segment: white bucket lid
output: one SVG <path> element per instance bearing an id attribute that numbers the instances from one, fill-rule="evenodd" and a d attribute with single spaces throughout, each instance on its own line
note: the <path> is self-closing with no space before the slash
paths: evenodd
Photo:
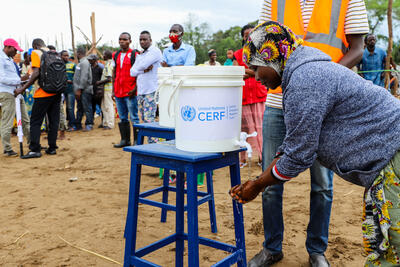
<path id="1" fill-rule="evenodd" d="M 227 76 L 238 76 L 242 78 L 245 73 L 245 71 L 244 67 L 240 66 L 176 66 L 172 67 L 173 76 L 206 76 L 210 77 L 211 76 L 218 76 L 222 77 Z"/>
<path id="2" fill-rule="evenodd" d="M 172 77 L 172 69 L 169 67 L 160 67 L 157 69 L 157 73 L 158 77 Z"/>

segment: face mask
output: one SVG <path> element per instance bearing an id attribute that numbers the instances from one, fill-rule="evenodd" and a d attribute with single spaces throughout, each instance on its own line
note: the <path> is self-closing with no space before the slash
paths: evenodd
<path id="1" fill-rule="evenodd" d="M 170 39 L 172 43 L 178 43 L 181 39 L 181 33 L 172 33 L 169 35 L 169 39 Z"/>

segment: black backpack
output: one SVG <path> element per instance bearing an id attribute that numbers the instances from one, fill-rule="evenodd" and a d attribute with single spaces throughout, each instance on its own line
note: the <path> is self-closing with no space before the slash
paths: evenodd
<path id="1" fill-rule="evenodd" d="M 133 49 L 133 51 L 131 53 L 131 59 L 130 57 L 131 62 L 131 66 L 133 66 L 135 62 L 136 58 L 136 54 L 140 52 L 139 51 L 135 49 Z M 121 52 L 121 50 L 119 50 L 115 53 L 114 58 L 115 66 L 117 66 L 117 61 L 118 57 Z"/>
<path id="2" fill-rule="evenodd" d="M 67 86 L 67 77 L 65 64 L 60 55 L 55 51 L 42 51 L 43 53 L 41 57 L 40 71 L 39 80 L 39 85 L 45 92 L 50 93 L 54 93 L 59 94 L 64 92 Z"/>

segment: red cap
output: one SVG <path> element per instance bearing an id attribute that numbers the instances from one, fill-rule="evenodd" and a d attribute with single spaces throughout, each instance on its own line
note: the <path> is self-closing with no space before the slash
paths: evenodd
<path id="1" fill-rule="evenodd" d="M 18 44 L 18 42 L 13 39 L 9 38 L 10 39 L 6 39 L 4 42 L 4 46 L 9 46 L 13 47 L 17 50 L 21 52 L 23 51 Z"/>

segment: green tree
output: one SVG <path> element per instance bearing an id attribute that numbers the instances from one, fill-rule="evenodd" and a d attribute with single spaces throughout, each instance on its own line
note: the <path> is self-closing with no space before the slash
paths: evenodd
<path id="1" fill-rule="evenodd" d="M 234 26 L 225 31 L 221 30 L 213 34 L 209 40 L 207 40 L 206 45 L 208 49 L 215 49 L 217 53 L 217 61 L 223 64 L 226 59 L 226 52 L 228 49 L 232 49 L 235 51 L 241 48 L 241 43 L 241 34 L 240 36 L 241 27 L 237 26 Z M 208 55 L 207 58 L 208 60 Z"/>
<path id="2" fill-rule="evenodd" d="M 371 32 L 374 33 L 379 25 L 380 24 L 386 19 L 388 3 L 388 0 L 365 0 L 366 5 L 368 13 L 368 18 L 370 26 Z M 400 1 L 393 1 L 393 19 L 395 23 L 399 21 L 400 19 Z"/>
<path id="3" fill-rule="evenodd" d="M 242 43 L 241 30 L 244 25 L 241 26 L 234 26 L 225 31 L 221 30 L 213 34 L 209 40 L 207 41 L 207 45 L 208 49 L 215 49 L 217 53 L 217 60 L 222 64 L 226 61 L 226 52 L 228 49 L 232 49 L 235 51 L 242 47 Z M 252 21 L 254 22 L 247 23 L 256 26 L 258 21 Z"/>
<path id="4" fill-rule="evenodd" d="M 392 55 L 393 59 L 394 60 L 396 64 L 400 64 L 400 41 L 398 42 L 393 44 L 393 51 Z"/>
<path id="5" fill-rule="evenodd" d="M 208 51 L 205 46 L 206 42 L 209 37 L 210 28 L 208 24 L 204 22 L 202 23 L 198 23 L 198 18 L 194 14 L 190 13 L 189 14 L 186 21 L 183 24 L 185 31 L 183 38 L 183 41 L 193 46 L 196 52 L 196 64 L 200 64 L 205 62 L 208 58 Z"/>

